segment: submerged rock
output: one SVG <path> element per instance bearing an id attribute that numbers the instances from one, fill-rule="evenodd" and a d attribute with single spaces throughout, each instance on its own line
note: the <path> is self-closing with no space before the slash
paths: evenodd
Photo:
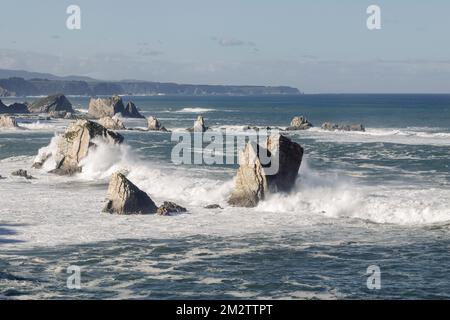
<path id="1" fill-rule="evenodd" d="M 58 111 L 62 111 L 69 112 L 73 113 L 74 111 L 70 102 L 63 94 L 59 94 L 55 95 L 52 95 L 42 99 L 36 101 L 30 105 L 28 107 L 29 112 L 34 113 L 48 113 Z"/>
<path id="2" fill-rule="evenodd" d="M 216 204 L 210 204 L 212 205 L 208 205 L 203 208 L 207 209 L 223 209 L 220 205 Z"/>
<path id="3" fill-rule="evenodd" d="M 101 125 L 88 120 L 78 120 L 70 125 L 66 131 L 58 141 L 57 150 L 54 156 L 56 163 L 56 168 L 50 172 L 63 175 L 70 175 L 81 171 L 80 162 L 83 159 L 88 155 L 89 149 L 96 146 L 92 140 L 95 138 L 99 138 L 108 143 L 123 143 L 123 137 L 119 134 L 112 131 L 108 130 Z"/>
<path id="4" fill-rule="evenodd" d="M 183 213 L 187 212 L 187 209 L 176 204 L 172 202 L 165 202 L 158 208 L 157 213 L 158 215 L 167 216 L 173 214 Z"/>
<path id="5" fill-rule="evenodd" d="M 122 112 L 123 116 L 123 117 L 130 118 L 145 118 L 138 110 L 136 106 L 133 102 L 130 101 L 125 108 L 124 112 Z"/>
<path id="6" fill-rule="evenodd" d="M 16 176 L 23 177 L 29 180 L 31 179 L 35 179 L 30 175 L 28 174 L 27 170 L 20 169 L 11 173 L 12 176 Z"/>
<path id="7" fill-rule="evenodd" d="M 148 118 L 148 130 L 151 131 L 160 131 L 167 132 L 167 129 L 163 126 L 161 124 L 159 120 L 155 117 L 151 116 L 152 117 Z"/>
<path id="8" fill-rule="evenodd" d="M 15 117 L 9 116 L 0 116 L 0 128 L 8 128 L 6 129 L 13 128 L 18 128 L 18 125 L 16 120 Z"/>
<path id="9" fill-rule="evenodd" d="M 113 174 L 110 181 L 108 191 L 108 202 L 103 211 L 113 214 L 127 215 L 128 214 L 152 214 L 156 213 L 158 209 L 153 201 L 145 192 L 141 190 L 130 181 L 121 173 L 118 172 Z"/>
<path id="10" fill-rule="evenodd" d="M 344 125 L 340 125 L 333 123 L 327 122 L 323 124 L 322 123 L 321 129 L 329 131 L 354 131 L 365 132 L 365 127 L 361 124 Z"/>
<path id="11" fill-rule="evenodd" d="M 206 132 L 208 129 L 208 127 L 206 127 L 204 118 L 202 117 L 204 116 L 199 115 L 194 123 L 194 125 L 192 128 L 186 129 L 190 132 Z"/>
<path id="12" fill-rule="evenodd" d="M 111 117 L 104 117 L 102 118 L 98 121 L 99 123 L 100 124 L 107 129 L 112 130 L 124 130 L 126 129 L 125 126 L 121 120 L 115 116 Z"/>
<path id="13" fill-rule="evenodd" d="M 294 117 L 292 120 L 290 126 L 286 129 L 289 131 L 306 130 L 312 128 L 313 126 L 305 117 L 301 116 L 297 117 Z"/>
<path id="14" fill-rule="evenodd" d="M 300 145 L 281 135 L 277 134 L 272 134 L 267 140 L 264 147 L 259 146 L 254 142 L 249 142 L 246 146 L 240 157 L 240 166 L 237 173 L 236 180 L 236 186 L 229 199 L 228 203 L 233 206 L 244 207 L 256 207 L 260 200 L 264 200 L 266 194 L 278 192 L 289 192 L 294 187 L 303 156 L 303 149 Z M 271 157 L 271 164 L 263 164 L 260 158 L 263 152 Z M 276 167 L 275 163 L 278 163 L 277 170 L 271 171 Z"/>

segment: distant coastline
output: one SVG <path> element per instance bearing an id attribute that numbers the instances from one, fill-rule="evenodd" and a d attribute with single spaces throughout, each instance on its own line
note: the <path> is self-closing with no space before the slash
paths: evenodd
<path id="1" fill-rule="evenodd" d="M 46 96 L 58 93 L 63 93 L 69 96 L 105 96 L 117 94 L 119 95 L 152 96 L 176 95 L 185 96 L 248 96 L 271 95 L 298 95 L 303 94 L 296 88 L 285 86 L 261 86 L 239 85 L 207 85 L 185 84 L 132 80 L 112 81 L 97 80 L 92 78 L 75 76 L 61 77 L 49 74 L 34 73 L 25 71 L 11 70 L 0 70 L 0 97 Z"/>

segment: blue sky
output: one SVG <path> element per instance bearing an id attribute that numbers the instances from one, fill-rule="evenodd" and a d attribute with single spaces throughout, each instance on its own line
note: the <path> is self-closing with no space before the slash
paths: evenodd
<path id="1" fill-rule="evenodd" d="M 312 1 L 290 0 L 137 0 L 120 1 L 112 0 L 44 0 L 38 1 L 2 0 L 0 15 L 0 68 L 21 69 L 65 75 L 73 74 L 90 76 L 109 80 L 134 79 L 188 83 L 227 84 L 290 85 L 308 93 L 381 92 L 450 92 L 450 42 L 447 37 L 450 30 L 450 2 L 445 0 L 416 1 L 316 0 Z M 372 4 L 380 5 L 382 12 L 382 30 L 370 31 L 366 28 L 366 8 Z M 71 31 L 66 28 L 66 9 L 71 3 L 81 6 L 82 30 Z"/>

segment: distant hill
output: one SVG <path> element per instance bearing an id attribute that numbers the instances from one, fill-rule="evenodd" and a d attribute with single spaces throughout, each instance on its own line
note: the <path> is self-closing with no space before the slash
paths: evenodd
<path id="1" fill-rule="evenodd" d="M 105 81 L 93 79 L 88 77 L 72 76 L 61 77 L 50 74 L 30 72 L 19 70 L 8 70 L 0 69 L 0 96 L 23 96 L 50 95 L 60 93 L 67 95 L 72 95 L 89 96 L 123 94 L 136 95 L 178 95 L 201 96 L 226 95 L 233 96 L 276 95 L 296 95 L 301 94 L 298 89 L 286 86 L 250 86 L 228 85 L 198 85 L 188 84 L 166 83 L 134 80 L 114 81 Z"/>

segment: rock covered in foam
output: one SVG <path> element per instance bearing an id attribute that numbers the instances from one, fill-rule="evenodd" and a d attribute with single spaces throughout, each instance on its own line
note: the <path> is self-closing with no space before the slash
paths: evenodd
<path id="1" fill-rule="evenodd" d="M 329 131 L 354 131 L 365 132 L 365 127 L 361 124 L 344 125 L 340 125 L 333 123 L 327 122 L 323 124 L 322 123 L 321 129 Z"/>
<path id="2" fill-rule="evenodd" d="M 255 207 L 268 193 L 281 192 L 288 192 L 294 187 L 303 156 L 303 148 L 298 144 L 279 134 L 272 134 L 267 140 L 264 147 L 258 145 L 254 142 L 249 142 L 240 156 L 240 166 L 237 173 L 235 187 L 228 201 L 231 206 L 246 207 Z M 261 157 L 263 153 L 270 158 L 270 163 L 261 162 Z"/>
<path id="3" fill-rule="evenodd" d="M 187 209 L 172 202 L 168 202 L 166 201 L 158 208 L 157 213 L 159 215 L 165 216 L 169 216 L 173 214 L 176 214 L 183 213 L 187 212 Z"/>
<path id="4" fill-rule="evenodd" d="M 123 137 L 115 132 L 108 130 L 101 125 L 88 120 L 78 120 L 70 125 L 62 136 L 58 140 L 56 150 L 53 155 L 56 164 L 56 168 L 50 172 L 62 175 L 70 175 L 81 171 L 80 162 L 87 156 L 90 149 L 96 146 L 94 139 L 100 139 L 105 142 L 114 144 L 123 142 Z M 47 159 L 41 157 L 40 159 L 35 161 L 34 167 L 40 167 L 50 156 L 46 154 Z"/>
<path id="5" fill-rule="evenodd" d="M 98 121 L 99 123 L 100 124 L 107 129 L 112 130 L 124 130 L 126 129 L 124 124 L 123 123 L 119 118 L 115 116 L 111 117 L 107 116 L 109 117 L 104 117 L 102 118 Z"/>
<path id="6" fill-rule="evenodd" d="M 113 214 L 127 215 L 128 214 L 153 214 L 157 212 L 158 208 L 153 201 L 145 192 L 141 190 L 130 181 L 122 173 L 118 172 L 113 174 L 110 180 L 108 191 L 108 201 L 103 211 Z"/>

